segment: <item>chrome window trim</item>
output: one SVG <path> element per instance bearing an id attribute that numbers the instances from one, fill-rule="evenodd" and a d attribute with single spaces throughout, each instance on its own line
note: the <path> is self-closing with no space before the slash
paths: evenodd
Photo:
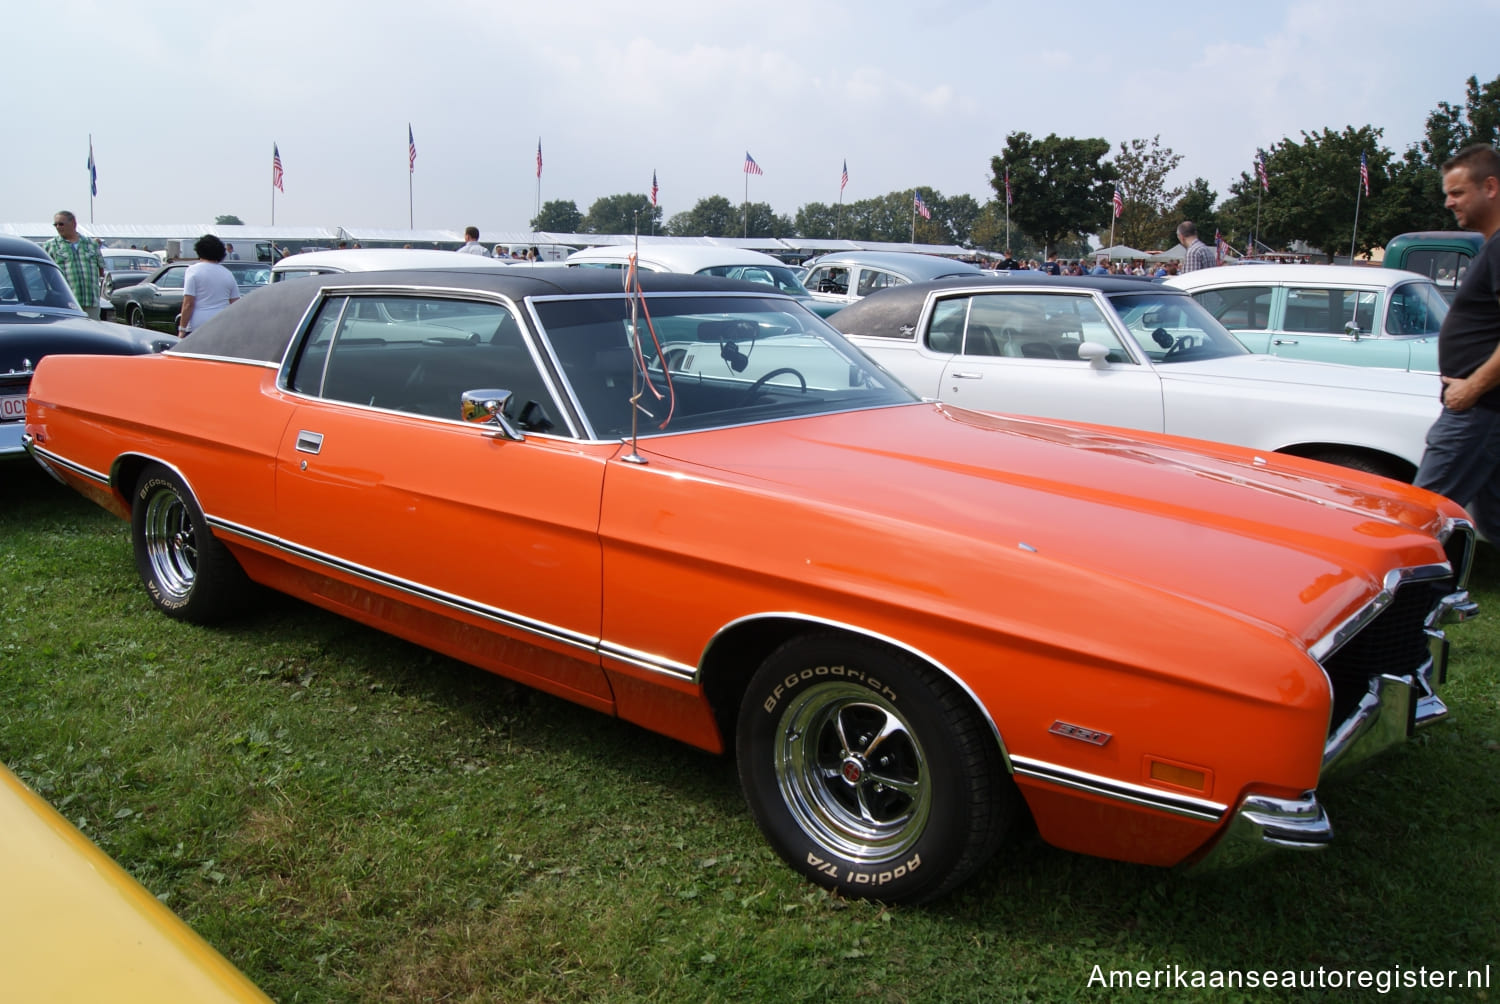
<path id="1" fill-rule="evenodd" d="M 770 424 L 924 403 L 913 393 L 910 401 L 885 404 L 856 406 L 809 415 L 798 415 L 760 419 L 687 429 L 658 430 L 650 422 L 643 422 L 637 438 L 643 440 Z M 559 373 L 564 372 L 550 337 L 535 308 L 536 304 L 560 301 L 575 302 L 585 299 L 629 300 L 633 295 L 622 291 L 583 295 L 573 294 L 545 294 L 526 297 L 525 306 L 540 344 L 545 348 L 549 364 Z M 730 298 L 757 300 L 775 299 L 798 307 L 824 325 L 828 323 L 806 308 L 799 299 L 768 288 L 765 293 L 750 291 L 672 291 L 646 294 L 648 300 L 711 298 L 717 299 Z M 630 441 L 628 437 L 599 438 L 570 384 L 563 380 L 568 392 L 567 403 L 577 415 L 586 433 L 578 439 L 592 443 L 621 443 Z M 868 362 L 897 387 L 912 393 L 904 384 L 876 363 Z M 844 334 L 828 326 L 844 342 L 868 361 L 862 350 Z"/>
<path id="2" fill-rule="evenodd" d="M 1223 819 L 1229 807 L 1225 804 L 1202 798 L 1169 792 L 1094 774 L 1024 756 L 1012 756 L 1015 774 L 1072 789 L 1099 795 L 1116 801 L 1155 809 L 1175 815 L 1216 823 Z"/>
<path id="3" fill-rule="evenodd" d="M 528 354 L 555 403 L 560 403 L 567 434 L 526 432 L 526 436 L 541 435 L 564 440 L 600 442 L 586 426 L 583 414 L 567 381 L 553 375 L 561 373 L 550 353 L 539 351 L 538 342 L 546 343 L 545 336 L 538 338 L 539 326 L 528 329 L 524 314 L 536 318 L 529 311 L 523 312 L 515 301 L 501 294 L 458 287 L 396 285 L 388 286 L 322 286 L 294 329 L 278 368 L 277 386 L 280 391 L 300 401 L 318 401 L 331 406 L 355 408 L 405 416 L 426 422 L 463 422 L 459 419 L 448 419 L 330 399 L 293 389 L 290 384 L 292 361 L 305 341 L 312 321 L 329 300 L 342 297 L 344 301 L 329 354 L 337 343 L 349 303 L 355 296 L 408 296 L 464 300 L 468 302 L 493 304 L 510 313 L 520 329 Z"/>
<path id="4" fill-rule="evenodd" d="M 235 364 L 273 370 L 278 370 L 279 364 L 265 360 L 184 352 L 178 353 L 175 345 L 164 350 L 162 355 L 170 355 L 175 359 L 190 361 L 208 361 Z"/>
<path id="5" fill-rule="evenodd" d="M 1109 296 L 1101 291 L 1086 287 L 1015 285 L 1007 284 L 1003 286 L 946 287 L 929 293 L 920 312 L 914 337 L 916 346 L 932 353 L 921 334 L 929 329 L 931 315 L 935 312 L 937 300 L 961 296 L 971 299 L 978 295 L 1013 296 L 1029 294 L 1039 294 L 1054 297 L 1088 298 L 1093 302 L 1100 315 L 1130 357 L 1128 363 L 1110 363 L 1115 366 L 1124 365 L 1144 366 L 1148 370 L 1155 369 L 1121 320 Z M 1016 357 L 981 357 L 1011 359 Z M 885 339 L 885 341 L 905 341 L 894 339 Z M 966 326 L 968 313 L 966 308 Z"/>

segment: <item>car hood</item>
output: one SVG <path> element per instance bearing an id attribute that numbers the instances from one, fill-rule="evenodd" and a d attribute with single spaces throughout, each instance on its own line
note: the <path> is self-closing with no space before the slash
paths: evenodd
<path id="1" fill-rule="evenodd" d="M 159 337 L 120 325 L 94 321 L 84 316 L 43 311 L 27 312 L 7 311 L 0 315 L 0 373 L 28 369 L 22 364 L 28 360 L 33 366 L 43 356 L 56 353 L 118 355 L 143 354 L 152 351 L 152 338 Z"/>
<path id="2" fill-rule="evenodd" d="M 1270 355 L 1249 354 L 1205 360 L 1157 364 L 1156 371 L 1164 379 L 1191 379 L 1256 381 L 1327 388 L 1333 391 L 1366 390 L 1389 394 L 1405 394 L 1438 401 L 1441 384 L 1438 374 L 1279 357 Z"/>
<path id="3" fill-rule="evenodd" d="M 795 540 L 779 541 L 770 530 L 745 535 L 742 555 L 725 555 L 748 570 L 781 560 L 789 577 L 808 566 L 845 569 L 854 588 L 891 584 L 894 602 L 943 608 L 970 596 L 987 618 L 1002 608 L 1017 632 L 1068 621 L 1075 636 L 1088 634 L 1089 610 L 1139 610 L 1177 632 L 1189 630 L 1178 618 L 1184 603 L 1215 611 L 1215 622 L 1246 621 L 1310 647 L 1380 591 L 1388 570 L 1446 560 L 1432 536 L 1462 510 L 1433 494 L 1395 482 L 1293 457 L 1088 425 L 992 415 L 940 405 L 924 404 L 788 422 L 783 436 L 767 437 L 763 426 L 646 440 L 640 448 L 715 472 L 695 474 L 759 496 L 767 527 L 791 527 Z M 1014 596 L 1017 581 L 1034 585 L 1025 597 Z M 1056 613 L 1057 605 L 1078 611 L 1076 619 Z"/>

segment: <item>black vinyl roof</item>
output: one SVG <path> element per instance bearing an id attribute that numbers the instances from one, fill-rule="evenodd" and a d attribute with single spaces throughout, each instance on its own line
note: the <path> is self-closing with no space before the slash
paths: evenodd
<path id="1" fill-rule="evenodd" d="M 466 269 L 459 266 L 451 269 L 334 273 L 297 278 L 266 285 L 250 293 L 173 347 L 171 352 L 280 363 L 300 321 L 323 290 L 340 288 L 453 291 L 496 294 L 518 302 L 529 297 L 622 293 L 625 274 L 618 269 L 562 268 L 502 270 L 491 268 Z M 767 285 L 719 278 L 639 272 L 640 286 L 647 294 L 680 291 L 705 293 L 728 292 L 780 296 Z"/>

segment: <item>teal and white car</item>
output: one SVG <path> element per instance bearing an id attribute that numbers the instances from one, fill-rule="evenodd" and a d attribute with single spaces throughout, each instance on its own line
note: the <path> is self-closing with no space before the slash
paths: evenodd
<path id="1" fill-rule="evenodd" d="M 1291 264 L 1287 265 L 1226 266 L 1200 270 L 1168 278 L 1165 283 L 1187 291 L 1253 352 L 1317 361 L 1428 372 L 1437 372 L 1437 336 L 1448 307 L 1437 286 L 1421 274 L 1395 269 L 1344 266 Z"/>

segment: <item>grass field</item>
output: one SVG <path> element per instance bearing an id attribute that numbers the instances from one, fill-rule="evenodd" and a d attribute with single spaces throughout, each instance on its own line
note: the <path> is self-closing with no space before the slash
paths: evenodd
<path id="1" fill-rule="evenodd" d="M 935 906 L 897 909 L 831 897 L 801 881 L 765 846 L 742 804 L 732 763 L 511 684 L 287 599 L 275 599 L 216 630 L 178 624 L 153 612 L 135 574 L 126 526 L 21 463 L 0 467 L 0 757 L 278 1001 L 967 1001 L 1375 999 L 1377 990 L 1207 990 L 1175 985 L 1194 971 L 1298 971 L 1329 986 L 1353 969 L 1377 974 L 1490 968 L 1491 990 L 1401 988 L 1381 1000 L 1500 1000 L 1500 552 L 1482 547 L 1474 583 L 1484 614 L 1451 630 L 1450 718 L 1360 774 L 1319 789 L 1339 835 L 1332 850 L 1316 855 L 1286 854 L 1236 874 L 1201 879 L 1059 852 L 1020 832 L 971 884 Z M 1124 991 L 1099 984 L 1110 970 L 1164 970 L 1157 989 Z"/>

